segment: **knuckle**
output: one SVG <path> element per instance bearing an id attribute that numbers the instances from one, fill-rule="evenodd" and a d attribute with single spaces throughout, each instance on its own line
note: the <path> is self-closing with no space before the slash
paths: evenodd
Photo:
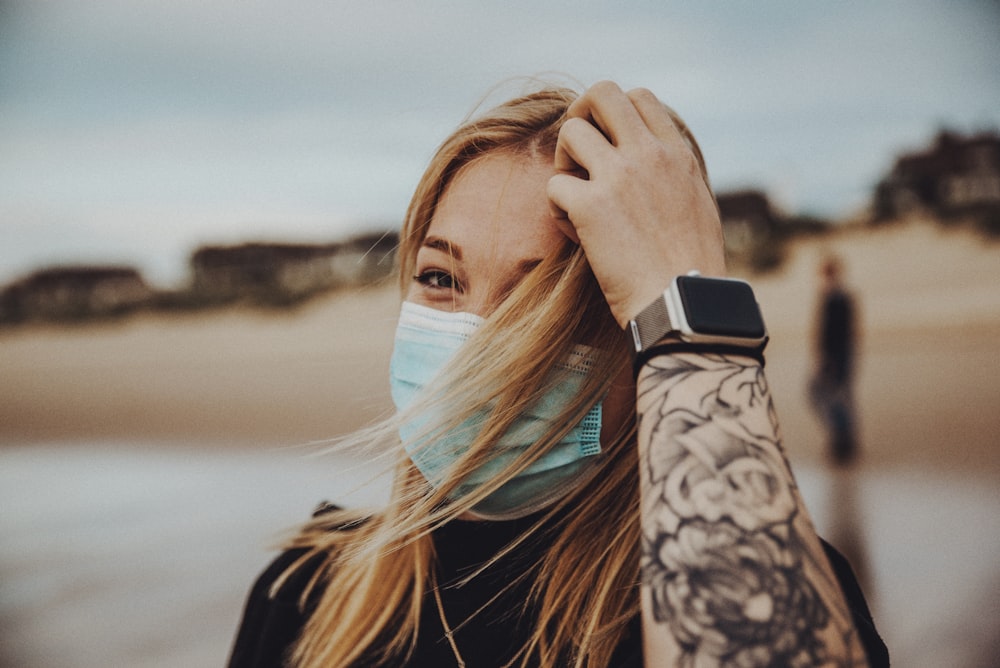
<path id="1" fill-rule="evenodd" d="M 693 177 L 698 177 L 700 180 L 702 173 L 702 166 L 694 152 L 685 145 L 681 155 L 679 159 L 684 170 Z"/>
<path id="2" fill-rule="evenodd" d="M 646 88 L 636 88 L 628 91 L 627 96 L 634 102 L 658 103 L 660 102 L 656 95 Z"/>
<path id="3" fill-rule="evenodd" d="M 593 85 L 590 90 L 597 95 L 606 95 L 621 92 L 621 88 L 615 82 L 608 80 L 602 80 Z"/>
<path id="4" fill-rule="evenodd" d="M 560 139 L 564 135 L 569 136 L 580 132 L 586 129 L 586 127 L 590 125 L 589 122 L 579 117 L 572 117 L 565 120 L 560 130 Z"/>
<path id="5" fill-rule="evenodd" d="M 635 159 L 643 164 L 651 166 L 660 166 L 670 163 L 672 156 L 672 152 L 669 145 L 664 142 L 654 135 L 650 134 L 642 138 L 644 139 L 634 147 Z"/>
<path id="6" fill-rule="evenodd" d="M 641 178 L 645 168 L 641 159 L 636 159 L 636 156 L 625 156 L 619 153 L 614 153 L 608 160 L 610 169 L 608 170 L 609 178 L 604 184 L 608 191 L 606 195 L 610 197 L 617 193 L 622 193 L 627 191 L 631 185 L 635 183 Z"/>

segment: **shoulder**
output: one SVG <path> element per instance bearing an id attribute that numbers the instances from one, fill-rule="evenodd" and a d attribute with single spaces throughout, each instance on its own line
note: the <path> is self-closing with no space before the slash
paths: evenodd
<path id="1" fill-rule="evenodd" d="M 321 549 L 310 546 L 298 546 L 288 548 L 277 556 L 258 578 L 249 596 L 277 601 L 297 604 L 319 574 L 320 570 L 329 561 L 329 552 L 325 549 Z M 338 506 L 324 501 L 312 513 L 312 527 L 326 533 L 339 532 L 348 532 L 367 522 L 370 517 L 353 514 Z"/>
<path id="2" fill-rule="evenodd" d="M 282 666 L 287 653 L 298 637 L 308 617 L 310 590 L 328 558 L 326 553 L 314 551 L 306 547 L 294 547 L 281 552 L 256 579 L 248 594 L 240 626 L 230 655 L 229 668 L 265 668 Z M 341 509 L 330 504 L 322 504 L 313 514 L 314 520 L 333 516 Z M 330 530 L 348 530 L 358 523 L 331 525 Z"/>
<path id="3" fill-rule="evenodd" d="M 228 663 L 229 668 L 262 668 L 282 666 L 287 652 L 299 635 L 306 619 L 306 614 L 300 600 L 305 585 L 320 566 L 320 560 L 314 556 L 312 562 L 295 569 L 280 589 L 275 586 L 288 569 L 308 555 L 308 551 L 302 547 L 283 552 L 269 565 L 257 579 L 249 592 L 241 621 Z"/>
<path id="4" fill-rule="evenodd" d="M 300 604 L 303 593 L 307 592 L 322 568 L 329 561 L 329 551 L 308 546 L 288 548 L 277 556 L 259 577 L 251 591 L 251 599 L 255 596 L 281 602 Z M 323 532 L 346 532 L 358 527 L 368 520 L 355 518 L 345 519 L 343 513 L 347 512 L 341 507 L 323 501 L 312 513 L 313 527 L 322 527 Z"/>

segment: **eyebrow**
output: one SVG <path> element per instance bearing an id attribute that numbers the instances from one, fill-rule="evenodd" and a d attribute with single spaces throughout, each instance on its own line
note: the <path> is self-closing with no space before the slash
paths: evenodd
<path id="1" fill-rule="evenodd" d="M 462 252 L 461 247 L 443 238 L 434 236 L 429 236 L 424 239 L 422 246 L 428 248 L 438 250 L 451 256 L 458 261 L 462 261 Z"/>
<path id="2" fill-rule="evenodd" d="M 427 236 L 421 246 L 437 250 L 448 254 L 460 262 L 463 258 L 462 248 L 457 244 L 441 237 L 433 236 Z M 526 259 L 519 262 L 517 268 L 520 273 L 525 274 L 531 271 L 542 262 L 542 258 L 535 259 Z"/>

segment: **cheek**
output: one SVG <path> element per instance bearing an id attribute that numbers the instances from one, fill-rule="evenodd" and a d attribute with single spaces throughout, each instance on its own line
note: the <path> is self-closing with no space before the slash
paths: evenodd
<path id="1" fill-rule="evenodd" d="M 403 297 L 403 301 L 419 301 L 419 294 L 418 285 L 416 281 L 409 277 L 409 285 Z"/>

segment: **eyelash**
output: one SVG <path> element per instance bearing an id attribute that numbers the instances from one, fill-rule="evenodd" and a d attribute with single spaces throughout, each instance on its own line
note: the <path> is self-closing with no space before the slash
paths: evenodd
<path id="1" fill-rule="evenodd" d="M 453 289 L 461 292 L 463 288 L 454 277 L 446 272 L 438 270 L 427 270 L 414 276 L 414 280 L 420 284 L 430 289 L 435 289 L 446 290 Z M 445 281 L 451 283 L 450 285 L 441 285 Z"/>

